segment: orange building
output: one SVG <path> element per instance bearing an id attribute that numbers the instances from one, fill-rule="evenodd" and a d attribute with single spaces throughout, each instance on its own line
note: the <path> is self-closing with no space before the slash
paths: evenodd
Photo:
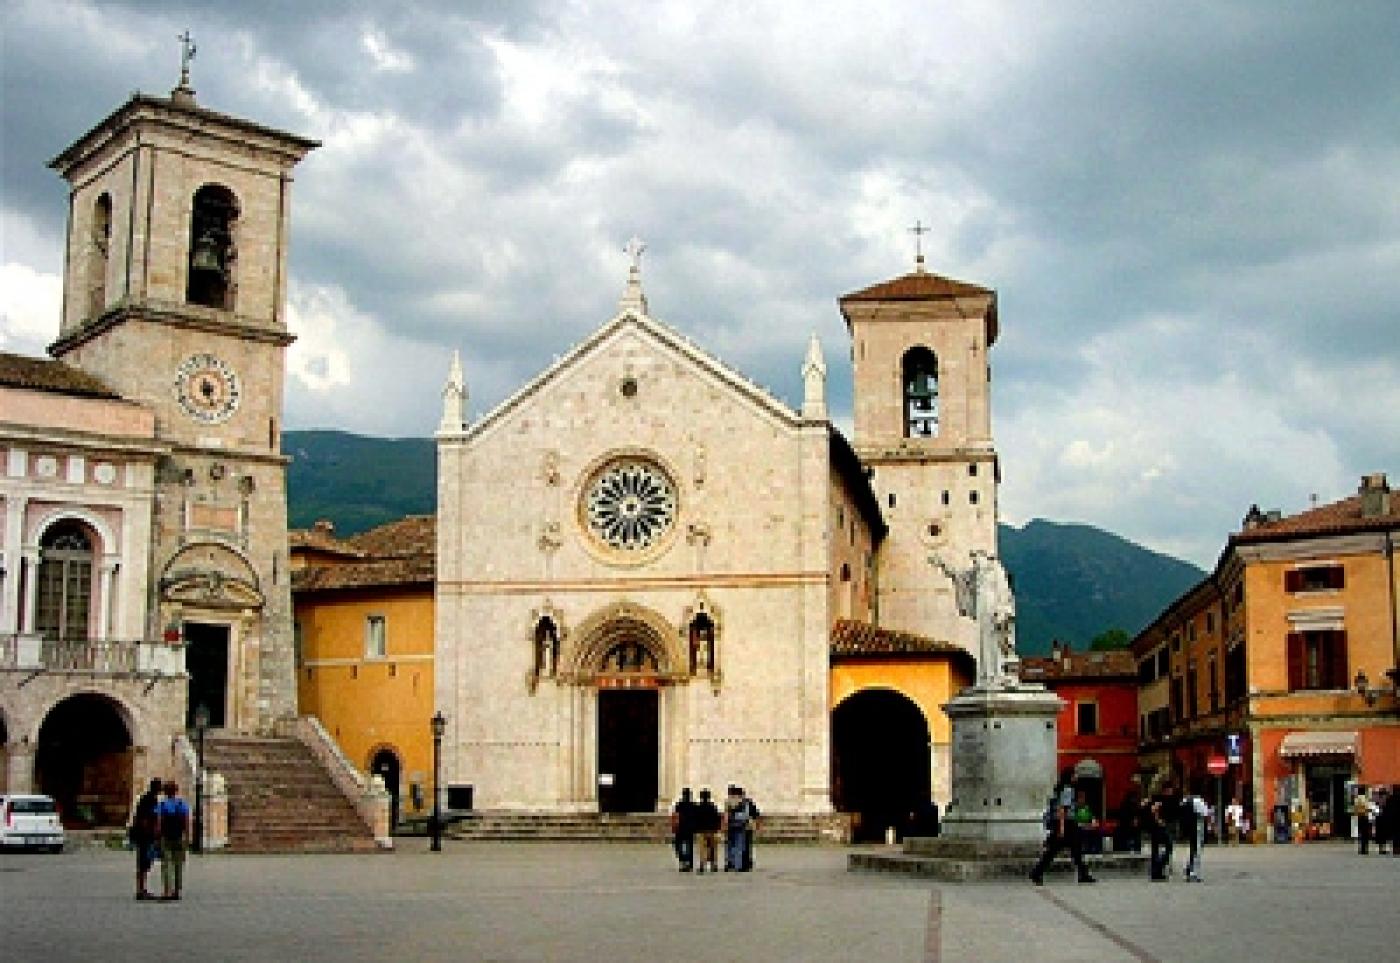
<path id="1" fill-rule="evenodd" d="M 1396 668 L 1400 645 L 1399 585 L 1394 556 L 1400 509 L 1383 474 L 1366 475 L 1356 495 L 1288 517 L 1251 508 L 1240 531 L 1232 534 L 1213 573 L 1171 605 L 1133 642 L 1144 686 L 1160 684 L 1161 652 L 1167 652 L 1170 725 L 1157 733 L 1143 715 L 1143 751 L 1167 749 L 1171 776 L 1216 798 L 1239 794 L 1256 827 L 1285 823 L 1291 833 L 1323 838 L 1350 833 L 1347 799 L 1353 785 L 1400 784 L 1400 705 L 1396 691 Z"/>
<path id="2" fill-rule="evenodd" d="M 432 773 L 433 658 L 435 526 L 432 516 L 411 516 L 348 539 L 336 539 L 328 522 L 290 535 L 297 653 L 298 713 L 317 717 L 355 768 L 382 776 L 393 800 L 394 817 L 423 812 L 431 805 Z"/>

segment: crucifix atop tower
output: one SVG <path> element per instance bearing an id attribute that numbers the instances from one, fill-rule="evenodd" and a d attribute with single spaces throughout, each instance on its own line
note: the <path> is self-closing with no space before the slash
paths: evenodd
<path id="1" fill-rule="evenodd" d="M 175 38 L 181 43 L 181 71 L 179 83 L 172 93 L 172 99 L 185 103 L 193 103 L 194 91 L 190 85 L 190 64 L 196 54 L 197 49 L 191 33 L 187 28 L 183 33 Z"/>
<path id="2" fill-rule="evenodd" d="M 916 247 L 916 270 L 922 271 L 924 264 L 924 257 L 922 251 L 922 235 L 931 232 L 931 228 L 924 226 L 920 220 L 916 220 L 915 225 L 907 230 L 914 235 Z"/>

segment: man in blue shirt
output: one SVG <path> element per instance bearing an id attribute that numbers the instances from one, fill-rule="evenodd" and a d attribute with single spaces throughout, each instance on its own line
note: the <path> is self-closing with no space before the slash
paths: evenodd
<path id="1" fill-rule="evenodd" d="M 188 805 L 179 796 L 178 784 L 168 780 L 163 787 L 165 796 L 156 809 L 162 865 L 163 900 L 179 900 L 181 896 L 184 864 L 190 838 L 190 811 Z"/>

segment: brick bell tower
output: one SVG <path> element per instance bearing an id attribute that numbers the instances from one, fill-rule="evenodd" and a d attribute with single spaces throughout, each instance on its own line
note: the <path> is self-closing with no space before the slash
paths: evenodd
<path id="1" fill-rule="evenodd" d="M 955 569 L 967 569 L 973 549 L 996 554 L 999 468 L 991 432 L 989 351 L 998 334 L 995 291 L 927 272 L 920 253 L 914 272 L 841 297 L 839 304 L 851 334 L 854 381 L 854 449 L 868 470 L 889 529 L 878 563 L 877 618 L 882 626 L 955 642 L 976 653 L 972 623 L 958 615 L 951 582 L 928 561 L 935 554 Z"/>
<path id="2" fill-rule="evenodd" d="M 168 98 L 137 94 L 55 158 L 50 165 L 71 185 L 60 333 L 49 354 L 103 380 L 119 393 L 156 411 L 158 440 L 169 448 L 157 470 L 152 550 L 151 637 L 184 640 L 190 680 L 186 718 L 203 704 L 214 727 L 263 732 L 297 711 L 287 548 L 286 459 L 280 450 L 285 348 L 291 343 L 284 308 L 292 168 L 318 143 L 210 110 L 197 104 L 187 69 L 194 50 L 187 38 L 181 80 Z"/>

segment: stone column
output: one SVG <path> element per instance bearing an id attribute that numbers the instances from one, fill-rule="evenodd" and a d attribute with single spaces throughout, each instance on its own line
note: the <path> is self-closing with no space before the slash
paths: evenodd
<path id="1" fill-rule="evenodd" d="M 38 548 L 24 550 L 22 559 L 24 592 L 22 603 L 22 615 L 21 630 L 29 632 L 34 632 L 37 596 L 39 553 Z"/>

